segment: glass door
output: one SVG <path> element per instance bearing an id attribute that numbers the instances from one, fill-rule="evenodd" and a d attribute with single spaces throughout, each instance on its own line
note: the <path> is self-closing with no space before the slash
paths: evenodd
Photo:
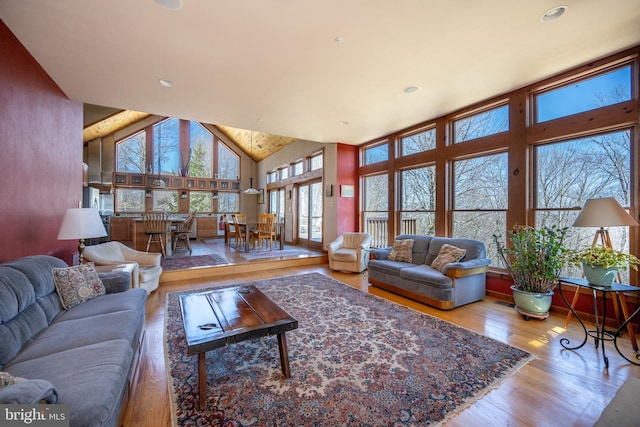
<path id="1" fill-rule="evenodd" d="M 297 240 L 299 245 L 305 246 L 317 249 L 322 249 L 322 229 L 323 205 L 322 182 L 317 181 L 298 185 L 296 189 L 297 203 Z"/>

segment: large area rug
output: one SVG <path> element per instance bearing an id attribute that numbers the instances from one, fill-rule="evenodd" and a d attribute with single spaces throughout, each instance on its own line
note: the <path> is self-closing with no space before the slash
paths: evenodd
<path id="1" fill-rule="evenodd" d="M 447 322 L 366 293 L 317 273 L 251 282 L 299 321 L 299 329 L 287 333 L 292 377 L 285 379 L 281 371 L 276 336 L 271 336 L 228 346 L 206 353 L 208 409 L 198 410 L 197 356 L 186 356 L 178 292 L 168 294 L 165 322 L 166 361 L 174 426 L 412 426 L 437 425 L 471 404 L 511 375 L 534 357 L 529 353 Z"/>
<path id="2" fill-rule="evenodd" d="M 228 264 L 225 258 L 217 254 L 208 254 L 210 255 L 190 256 L 171 258 L 166 258 L 162 260 L 161 265 L 164 270 L 174 270 L 192 268 L 192 267 L 209 266 Z"/>

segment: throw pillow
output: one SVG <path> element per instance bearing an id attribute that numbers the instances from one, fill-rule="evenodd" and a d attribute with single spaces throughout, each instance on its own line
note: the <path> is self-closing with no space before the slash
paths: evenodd
<path id="1" fill-rule="evenodd" d="M 94 267 L 94 263 L 91 262 L 86 264 L 65 268 L 53 268 L 52 272 L 56 289 L 63 307 L 67 310 L 95 297 L 105 294 L 105 288 Z"/>
<path id="2" fill-rule="evenodd" d="M 412 252 L 414 241 L 413 239 L 405 239 L 403 240 L 395 240 L 393 244 L 392 249 L 387 258 L 389 260 L 405 262 L 412 263 Z"/>
<path id="3" fill-rule="evenodd" d="M 438 255 L 434 260 L 431 265 L 434 268 L 440 271 L 443 271 L 445 266 L 450 263 L 459 261 L 463 258 L 466 253 L 466 250 L 448 244 L 444 244 L 441 248 Z"/>

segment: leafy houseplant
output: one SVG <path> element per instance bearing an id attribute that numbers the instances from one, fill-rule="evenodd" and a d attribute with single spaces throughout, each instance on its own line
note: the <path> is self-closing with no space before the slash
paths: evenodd
<path id="1" fill-rule="evenodd" d="M 568 228 L 555 226 L 539 228 L 515 225 L 508 239 L 512 244 L 508 247 L 499 241 L 498 236 L 493 235 L 497 250 L 514 282 L 513 288 L 516 305 L 516 309 L 528 318 L 528 314 L 541 318 L 548 317 L 548 310 L 551 304 L 551 297 L 557 284 L 560 271 L 569 261 L 570 252 L 564 245 L 564 239 Z M 525 303 L 524 297 L 531 299 L 531 303 Z M 533 294 L 533 296 L 521 295 L 524 293 Z"/>
<path id="2" fill-rule="evenodd" d="M 606 286 L 610 286 L 619 270 L 625 270 L 630 267 L 636 270 L 640 264 L 640 260 L 633 255 L 601 245 L 594 245 L 579 251 L 574 251 L 571 255 L 570 262 L 578 266 L 582 265 L 585 276 L 591 284 Z"/>

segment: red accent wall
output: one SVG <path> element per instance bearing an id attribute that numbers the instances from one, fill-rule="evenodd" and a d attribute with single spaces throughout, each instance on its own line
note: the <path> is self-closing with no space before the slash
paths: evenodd
<path id="1" fill-rule="evenodd" d="M 337 225 L 336 230 L 338 235 L 345 232 L 359 231 L 359 208 L 358 203 L 359 197 L 358 172 L 358 147 L 339 143 L 337 145 L 337 188 L 334 188 L 334 196 L 337 200 Z M 353 185 L 355 189 L 355 193 L 353 198 L 345 198 L 340 195 L 340 185 Z"/>
<path id="2" fill-rule="evenodd" d="M 0 241 L 0 262 L 32 254 L 49 254 L 61 258 L 70 264 L 78 242 L 56 240 L 58 229 L 66 208 L 77 207 L 82 197 L 82 140 L 83 112 L 81 103 L 69 100 L 61 90 L 16 38 L 4 23 L 0 20 L 0 56 L 3 64 L 0 68 L 0 223 L 2 234 Z"/>

